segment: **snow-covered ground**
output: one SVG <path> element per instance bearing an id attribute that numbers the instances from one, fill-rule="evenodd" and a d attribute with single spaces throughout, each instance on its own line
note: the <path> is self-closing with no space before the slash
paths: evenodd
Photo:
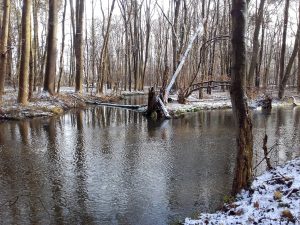
<path id="1" fill-rule="evenodd" d="M 196 94 L 190 96 L 187 100 L 186 104 L 179 104 L 176 100 L 178 95 L 173 95 L 169 96 L 175 101 L 167 104 L 167 108 L 171 115 L 180 115 L 189 112 L 193 112 L 203 110 L 224 109 L 232 107 L 231 102 L 230 95 L 228 91 L 224 92 L 217 91 L 213 91 L 211 96 L 205 93 L 203 99 L 197 98 Z M 282 100 L 278 100 L 274 94 L 272 97 L 272 107 L 285 106 L 293 106 L 293 100 L 290 96 Z M 252 109 L 257 110 L 261 110 L 261 106 L 259 106 L 259 100 L 261 100 L 265 97 L 262 95 L 257 97 L 257 99 L 251 100 L 248 101 L 248 106 Z"/>
<path id="2" fill-rule="evenodd" d="M 224 205 L 224 210 L 212 214 L 206 213 L 202 213 L 199 215 L 199 219 L 193 220 L 189 218 L 185 218 L 185 225 L 207 225 L 248 224 L 268 224 L 272 225 L 293 224 L 300 225 L 300 159 L 298 158 L 287 163 L 283 166 L 278 167 L 261 175 L 254 180 L 250 190 L 248 191 L 244 191 L 237 196 L 237 201 Z"/>
<path id="3" fill-rule="evenodd" d="M 79 101 L 87 103 L 90 103 L 89 99 L 93 98 L 97 98 L 97 100 L 105 102 L 116 101 L 120 100 L 120 96 L 141 95 L 146 95 L 148 92 L 146 87 L 144 91 L 114 91 L 110 89 L 105 91 L 106 94 L 100 97 L 90 96 L 91 92 L 87 93 L 85 88 L 82 96 L 77 96 L 74 92 L 74 88 L 62 87 L 59 96 L 50 96 L 43 92 L 34 93 L 34 100 L 26 106 L 17 105 L 17 92 L 12 88 L 7 88 L 6 93 L 3 97 L 3 102 L 0 108 L 0 118 L 5 119 L 20 119 L 29 117 L 44 116 L 48 116 L 60 114 L 67 109 L 71 108 L 82 107 L 82 103 L 78 104 Z M 203 92 L 203 98 L 199 99 L 196 92 L 188 98 L 186 104 L 179 104 L 177 101 L 177 95 L 173 95 L 169 96 L 175 101 L 167 104 L 167 108 L 170 114 L 175 118 L 187 112 L 194 112 L 202 110 L 222 109 L 231 108 L 231 103 L 230 96 L 228 91 L 222 92 L 219 90 L 213 90 L 211 96 Z M 292 105 L 292 101 L 287 100 L 288 98 L 283 101 L 275 100 L 273 98 L 272 105 L 275 106 L 281 106 Z M 259 109 L 257 100 L 248 101 L 249 106 L 254 109 Z M 146 109 L 142 107 L 139 111 L 143 111 Z M 273 92 L 273 97 L 275 96 Z"/>
<path id="4" fill-rule="evenodd" d="M 171 114 L 176 115 L 187 112 L 193 112 L 201 110 L 221 109 L 230 108 L 231 108 L 231 102 L 230 97 L 228 92 L 214 92 L 213 95 L 205 95 L 203 99 L 199 99 L 194 96 L 190 96 L 187 100 L 186 104 L 180 104 L 176 101 L 174 101 L 170 103 L 168 103 L 167 108 Z M 169 96 L 173 99 L 177 99 L 176 95 Z"/>

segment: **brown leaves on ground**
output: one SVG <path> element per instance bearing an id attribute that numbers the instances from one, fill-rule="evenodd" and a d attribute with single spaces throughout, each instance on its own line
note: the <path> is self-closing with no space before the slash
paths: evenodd
<path id="1" fill-rule="evenodd" d="M 284 196 L 283 195 L 280 191 L 276 191 L 275 193 L 274 191 L 274 197 L 273 195 L 274 199 L 275 200 L 282 200 L 280 199 Z"/>
<path id="2" fill-rule="evenodd" d="M 290 211 L 291 210 L 285 209 L 287 210 L 282 211 L 281 216 L 284 218 L 288 219 L 288 220 L 293 222 L 295 219 L 293 215 Z"/>

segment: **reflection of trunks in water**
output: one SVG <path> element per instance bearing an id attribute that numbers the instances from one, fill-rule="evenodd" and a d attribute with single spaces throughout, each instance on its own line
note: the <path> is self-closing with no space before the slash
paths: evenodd
<path id="1" fill-rule="evenodd" d="M 0 210 L 0 224 L 110 224 L 146 224 L 168 224 L 169 220 L 183 219 L 198 211 L 215 211 L 223 202 L 224 193 L 230 193 L 232 175 L 235 159 L 235 128 L 231 110 L 204 111 L 188 114 L 178 119 L 159 121 L 148 120 L 140 113 L 131 110 L 102 106 L 92 106 L 83 110 L 72 110 L 62 116 L 49 118 L 37 118 L 32 120 L 0 122 L 0 204 L 7 202 Z M 271 156 L 271 163 L 275 166 L 275 161 L 282 163 L 299 154 L 300 139 L 299 130 L 300 107 L 282 108 L 277 107 L 267 117 L 259 111 L 252 111 L 253 125 L 253 132 L 256 138 L 255 158 L 258 162 L 263 158 L 262 141 L 266 130 L 268 137 L 268 149 L 277 140 L 281 143 Z M 261 169 L 266 170 L 263 162 Z"/>

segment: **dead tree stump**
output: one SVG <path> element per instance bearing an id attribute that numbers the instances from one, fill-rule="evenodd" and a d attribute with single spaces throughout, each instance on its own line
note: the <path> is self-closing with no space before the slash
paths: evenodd
<path id="1" fill-rule="evenodd" d="M 149 91 L 148 100 L 148 107 L 146 112 L 146 116 L 150 118 L 164 118 L 169 119 L 171 118 L 162 100 L 159 96 L 157 96 L 153 87 L 151 87 Z"/>

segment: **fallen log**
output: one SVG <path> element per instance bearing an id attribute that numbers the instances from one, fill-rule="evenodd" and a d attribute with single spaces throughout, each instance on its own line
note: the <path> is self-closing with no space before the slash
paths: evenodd
<path id="1" fill-rule="evenodd" d="M 135 110 L 148 106 L 146 105 L 132 105 L 120 104 L 112 103 L 108 103 L 97 101 L 92 101 L 88 100 L 90 101 L 86 101 L 87 103 L 97 105 L 106 106 L 110 107 L 123 108 L 128 109 Z"/>

